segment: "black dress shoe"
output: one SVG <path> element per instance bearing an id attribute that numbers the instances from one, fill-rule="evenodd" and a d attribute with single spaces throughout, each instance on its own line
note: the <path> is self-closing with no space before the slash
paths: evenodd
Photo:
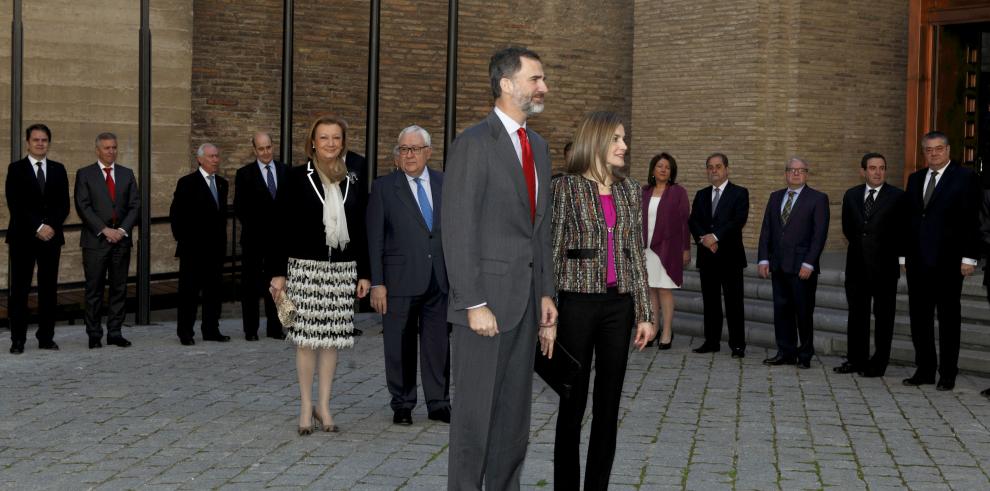
<path id="1" fill-rule="evenodd" d="M 743 348 L 733 348 L 732 351 L 731 357 L 734 358 L 744 358 L 745 356 L 745 349 Z"/>
<path id="2" fill-rule="evenodd" d="M 101 338 L 90 338 L 88 342 L 88 345 L 89 349 L 93 349 L 102 348 L 103 344 L 102 346 Z"/>
<path id="3" fill-rule="evenodd" d="M 990 398 L 990 388 L 989 388 L 980 392 L 980 395 Z"/>
<path id="4" fill-rule="evenodd" d="M 247 341 L 258 341 L 259 339 L 258 335 L 256 334 L 247 334 L 246 333 L 245 338 Z"/>
<path id="5" fill-rule="evenodd" d="M 218 334 L 216 335 L 207 337 L 207 336 L 202 337 L 204 341 L 223 342 L 229 342 L 231 338 L 226 335 Z"/>
<path id="6" fill-rule="evenodd" d="M 402 408 L 394 410 L 393 423 L 400 425 L 412 425 L 413 423 L 411 416 L 411 409 Z"/>
<path id="7" fill-rule="evenodd" d="M 797 364 L 797 360 L 790 358 L 785 357 L 781 355 L 777 355 L 763 360 L 763 364 L 771 366 L 788 365 L 793 365 Z"/>
<path id="8" fill-rule="evenodd" d="M 847 374 L 861 371 L 857 366 L 847 361 L 838 366 L 833 368 L 834 373 Z"/>
<path id="9" fill-rule="evenodd" d="M 674 337 L 673 333 L 671 333 L 671 337 L 669 341 L 666 343 L 661 342 L 657 339 L 657 344 L 658 350 L 667 350 L 671 349 Z"/>
<path id="10" fill-rule="evenodd" d="M 132 345 L 132 343 L 126 339 L 121 336 L 116 336 L 112 337 L 107 337 L 107 345 L 114 345 L 120 347 L 128 347 Z"/>
<path id="11" fill-rule="evenodd" d="M 934 384 L 935 380 L 934 376 L 928 377 L 923 376 L 916 374 L 911 377 L 903 380 L 902 379 L 902 384 L 906 386 L 917 386 L 929 384 Z"/>
<path id="12" fill-rule="evenodd" d="M 180 343 L 185 346 L 190 346 L 195 345 L 195 342 L 193 338 L 180 338 Z"/>
<path id="13" fill-rule="evenodd" d="M 692 350 L 695 353 L 699 353 L 699 354 L 719 352 L 720 350 L 720 346 L 714 346 L 707 344 L 703 344 L 700 346 Z"/>
<path id="14" fill-rule="evenodd" d="M 60 349 L 58 345 L 53 341 L 49 341 L 47 342 L 39 342 L 39 349 L 48 350 L 52 350 L 56 351 Z"/>
<path id="15" fill-rule="evenodd" d="M 286 335 L 283 333 L 280 333 L 276 334 L 268 334 L 267 337 L 279 340 L 283 340 L 286 339 Z"/>
<path id="16" fill-rule="evenodd" d="M 885 367 L 883 368 L 874 367 L 870 366 L 860 371 L 859 375 L 866 378 L 873 378 L 880 377 L 884 376 L 885 372 Z"/>
<path id="17" fill-rule="evenodd" d="M 354 328 L 352 334 L 353 337 L 363 336 L 363 330 L 356 328 Z"/>
<path id="18" fill-rule="evenodd" d="M 811 369 L 810 360 L 798 360 L 797 363 L 797 367 L 801 369 Z"/>
<path id="19" fill-rule="evenodd" d="M 936 390 L 941 391 L 950 391 L 954 389 L 955 385 L 955 377 L 941 377 L 938 381 L 936 386 Z"/>
<path id="20" fill-rule="evenodd" d="M 450 407 L 445 407 L 428 412 L 428 419 L 432 420 L 439 421 L 449 424 L 451 416 Z"/>
<path id="21" fill-rule="evenodd" d="M 22 354 L 24 351 L 24 344 L 22 343 L 13 343 L 8 351 L 12 354 Z"/>

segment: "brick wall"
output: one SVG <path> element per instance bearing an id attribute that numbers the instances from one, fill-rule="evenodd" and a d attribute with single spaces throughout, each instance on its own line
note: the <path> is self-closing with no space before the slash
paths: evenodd
<path id="1" fill-rule="evenodd" d="M 705 156 L 719 150 L 730 156 L 730 179 L 751 189 L 751 212 L 745 235 L 748 245 L 755 245 L 769 192 L 784 186 L 782 168 L 790 155 L 799 155 L 811 162 L 810 185 L 829 194 L 833 216 L 829 236 L 829 249 L 841 249 L 840 209 L 843 192 L 859 182 L 858 161 L 866 151 L 880 151 L 888 157 L 890 183 L 901 185 L 902 171 L 907 23 L 907 4 L 896 0 L 832 2 L 809 0 L 760 1 L 739 0 L 636 0 L 633 60 L 633 121 L 638 133 L 632 154 L 635 162 L 645 162 L 660 149 L 670 150 L 679 160 L 679 180 L 692 193 L 707 184 L 703 170 Z"/>

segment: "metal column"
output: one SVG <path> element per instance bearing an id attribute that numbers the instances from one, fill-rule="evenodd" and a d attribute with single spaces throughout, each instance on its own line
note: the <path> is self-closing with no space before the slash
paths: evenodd
<path id="1" fill-rule="evenodd" d="M 373 180 L 377 175 L 378 104 L 379 82 L 379 54 L 380 32 L 380 0 L 372 0 L 370 13 L 369 44 L 369 62 L 367 104 L 366 157 L 368 164 L 367 186 L 369 191 Z"/>
<path id="2" fill-rule="evenodd" d="M 10 137 L 11 162 L 18 160 L 22 157 L 21 143 L 24 138 L 21 134 L 22 118 L 22 83 L 23 49 L 22 0 L 13 0 L 13 9 L 11 29 L 11 73 L 10 88 L 11 92 L 10 125 L 11 132 Z"/>
<path id="3" fill-rule="evenodd" d="M 280 160 L 291 167 L 292 163 L 293 85 L 293 22 L 294 18 L 293 5 L 293 0 L 284 0 L 283 7 L 283 42 L 282 65 L 282 87 L 280 133 Z"/>
<path id="4" fill-rule="evenodd" d="M 458 27 L 458 0 L 448 0 L 448 28 L 445 103 L 444 134 L 444 153 L 443 166 L 445 169 L 448 153 L 456 133 L 456 102 Z"/>
<path id="5" fill-rule="evenodd" d="M 151 233 L 151 101 L 151 33 L 149 25 L 149 0 L 141 0 L 140 10 L 139 53 L 139 148 L 140 222 L 138 242 L 137 287 L 137 303 L 136 324 L 143 325 L 150 323 L 151 298 L 150 283 L 150 265 L 151 253 L 150 249 Z"/>

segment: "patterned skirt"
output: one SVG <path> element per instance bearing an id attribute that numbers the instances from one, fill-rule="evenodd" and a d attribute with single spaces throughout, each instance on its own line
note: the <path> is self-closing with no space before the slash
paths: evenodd
<path id="1" fill-rule="evenodd" d="M 355 293 L 357 275 L 355 262 L 335 262 L 289 258 L 286 291 L 297 308 L 297 319 L 295 325 L 287 330 L 286 339 L 296 345 L 315 349 L 326 348 L 353 348 L 353 324 Z"/>

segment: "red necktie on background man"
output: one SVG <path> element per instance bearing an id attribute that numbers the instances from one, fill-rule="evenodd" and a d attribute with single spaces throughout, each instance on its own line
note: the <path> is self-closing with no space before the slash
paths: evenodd
<path id="1" fill-rule="evenodd" d="M 106 184 L 112 204 L 115 204 L 115 183 L 111 173 L 113 167 L 104 167 L 103 169 L 106 175 Z M 112 213 L 112 220 L 114 225 L 116 225 L 117 219 L 117 215 L 115 207 Z"/>
<path id="2" fill-rule="evenodd" d="M 519 128 L 517 132 L 519 136 L 522 156 L 522 167 L 527 187 L 529 199 L 531 216 L 531 222 L 535 223 L 536 189 L 535 162 L 534 164 L 532 151 L 530 146 L 525 128 Z"/>

